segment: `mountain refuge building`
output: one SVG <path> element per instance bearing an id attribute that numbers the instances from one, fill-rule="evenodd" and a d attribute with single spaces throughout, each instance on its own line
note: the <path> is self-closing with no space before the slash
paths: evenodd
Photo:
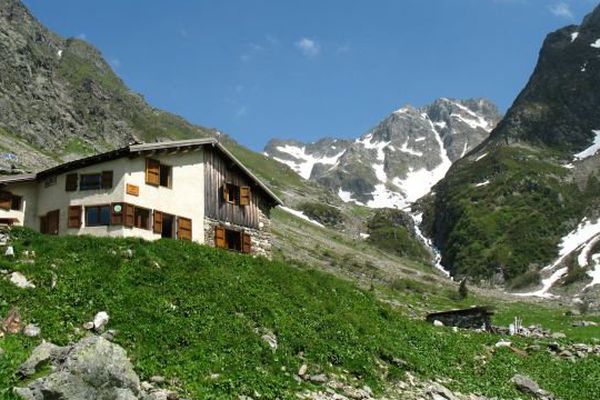
<path id="1" fill-rule="evenodd" d="M 134 144 L 115 150 L 62 164 L 35 174 L 0 176 L 0 224 L 25 226 L 50 235 L 88 235 L 118 237 L 137 237 L 149 240 L 169 238 L 191 241 L 225 249 L 270 257 L 272 244 L 270 210 L 283 202 L 220 143 L 213 138 L 142 144 Z"/>

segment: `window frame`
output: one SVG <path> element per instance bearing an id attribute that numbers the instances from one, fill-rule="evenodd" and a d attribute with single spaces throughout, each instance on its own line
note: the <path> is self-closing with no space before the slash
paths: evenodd
<path id="1" fill-rule="evenodd" d="M 99 173 L 92 173 L 80 174 L 79 177 L 79 190 L 81 191 L 96 190 L 101 190 L 102 188 L 102 174 L 101 172 Z M 98 187 L 90 187 L 84 186 L 84 179 L 91 177 L 96 177 L 97 181 Z"/>

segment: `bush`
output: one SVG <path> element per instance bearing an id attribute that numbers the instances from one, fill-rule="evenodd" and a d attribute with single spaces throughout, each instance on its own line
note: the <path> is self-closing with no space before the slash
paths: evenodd
<path id="1" fill-rule="evenodd" d="M 541 283 L 541 276 L 539 271 L 530 271 L 518 276 L 510 281 L 507 285 L 509 289 L 514 290 L 521 289 L 532 286 L 537 285 Z"/>

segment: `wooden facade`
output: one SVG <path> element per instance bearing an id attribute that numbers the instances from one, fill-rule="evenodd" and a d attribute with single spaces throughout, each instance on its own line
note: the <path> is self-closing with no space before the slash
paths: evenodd
<path id="1" fill-rule="evenodd" d="M 232 161 L 221 155 L 218 149 L 206 146 L 204 155 L 205 181 L 205 216 L 212 219 L 252 228 L 258 229 L 260 212 L 268 216 L 273 202 L 263 189 L 252 180 Z M 227 184 L 231 184 L 241 188 L 249 188 L 249 196 L 245 189 L 241 190 L 240 200 L 242 204 L 236 204 L 225 200 L 223 194 Z M 243 206 L 249 198 L 249 204 Z"/>

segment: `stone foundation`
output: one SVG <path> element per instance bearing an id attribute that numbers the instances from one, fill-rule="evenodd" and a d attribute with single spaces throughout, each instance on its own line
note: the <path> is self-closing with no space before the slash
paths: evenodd
<path id="1" fill-rule="evenodd" d="M 270 259 L 272 258 L 272 243 L 271 222 L 269 218 L 262 213 L 261 212 L 260 217 L 259 229 L 250 228 L 226 222 L 214 220 L 209 218 L 205 218 L 204 223 L 204 230 L 205 244 L 215 247 L 215 226 L 222 226 L 228 229 L 248 233 L 251 237 L 251 254 L 266 257 Z"/>

